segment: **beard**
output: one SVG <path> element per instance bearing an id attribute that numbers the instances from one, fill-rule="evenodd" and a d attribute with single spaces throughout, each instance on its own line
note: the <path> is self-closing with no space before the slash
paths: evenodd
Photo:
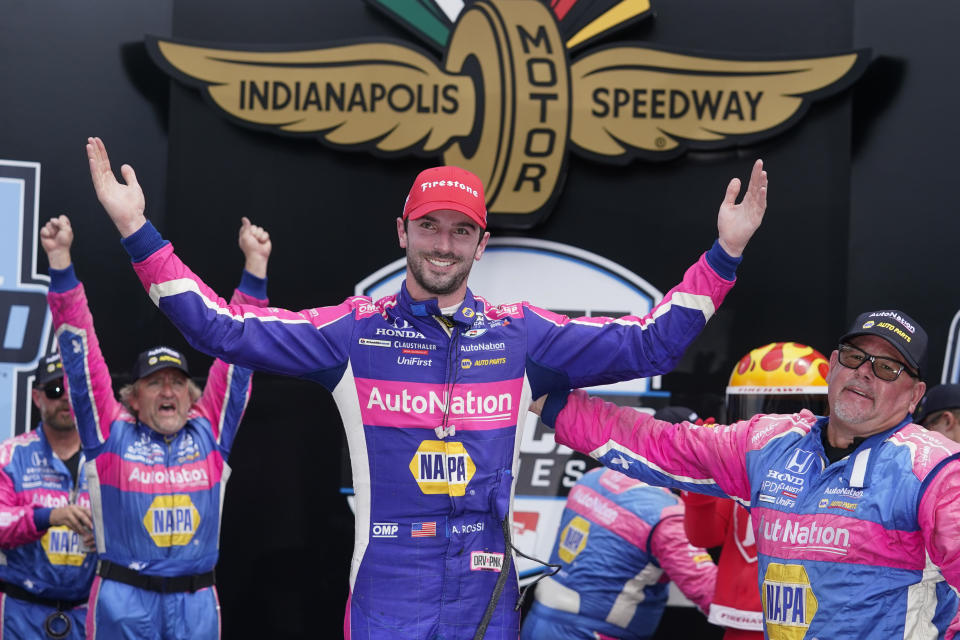
<path id="1" fill-rule="evenodd" d="M 408 250 L 407 261 L 412 276 L 420 287 L 431 294 L 437 296 L 447 295 L 456 292 L 468 278 L 472 265 L 472 260 L 463 261 L 453 254 L 441 255 L 435 255 L 419 254 L 412 257 Z M 429 272 L 430 265 L 427 261 L 427 257 L 439 260 L 452 260 L 459 267 L 445 275 L 437 275 Z"/>
<path id="2" fill-rule="evenodd" d="M 46 412 L 40 416 L 44 424 L 57 431 L 67 431 L 75 429 L 75 422 L 73 416 L 68 412 L 62 412 L 57 408 Z"/>

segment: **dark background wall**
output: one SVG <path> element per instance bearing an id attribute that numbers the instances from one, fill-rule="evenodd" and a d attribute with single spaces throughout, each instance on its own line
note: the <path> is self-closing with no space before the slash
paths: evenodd
<path id="1" fill-rule="evenodd" d="M 663 381 L 679 400 L 717 414 L 733 362 L 752 348 L 774 340 L 797 340 L 828 352 L 853 315 L 868 308 L 899 307 L 914 316 L 931 334 L 931 370 L 938 379 L 949 322 L 960 303 L 960 285 L 952 272 L 953 248 L 960 226 L 954 203 L 957 90 L 950 47 L 960 22 L 960 7 L 928 0 L 911 3 L 835 1 L 665 0 L 654 3 L 654 15 L 606 40 L 654 43 L 710 55 L 805 56 L 869 46 L 875 59 L 854 89 L 815 104 L 795 127 L 762 143 L 728 150 L 692 152 L 670 162 L 605 165 L 571 156 L 564 190 L 550 218 L 524 235 L 577 245 L 624 265 L 665 292 L 715 236 L 715 214 L 729 177 L 746 176 L 754 157 L 764 157 L 771 179 L 768 218 L 747 252 L 735 290 L 679 367 Z M 136 4 L 116 0 L 0 3 L 0 159 L 41 162 L 40 219 L 67 212 L 76 227 L 75 262 L 87 289 L 108 362 L 119 375 L 141 348 L 160 342 L 186 346 L 143 293 L 90 186 L 83 149 L 87 135 L 103 136 L 115 164 L 132 163 L 147 195 L 147 214 L 207 282 L 227 296 L 243 265 L 235 240 L 241 214 L 269 228 L 276 246 L 270 267 L 270 300 L 289 309 L 334 303 L 351 294 L 356 281 L 401 255 L 392 222 L 414 175 L 437 158 L 387 158 L 337 151 L 310 140 L 285 138 L 228 124 L 192 89 L 171 81 L 150 60 L 142 43 L 145 33 L 240 45 L 313 43 L 386 37 L 414 42 L 410 34 L 363 2 L 162 0 Z M 352 517 L 338 492 L 342 431 L 331 398 L 308 383 L 257 374 L 255 392 L 231 460 L 234 470 L 224 512 L 220 579 L 225 637 L 333 638 L 340 630 L 352 542 Z M 194 370 L 202 371 L 210 359 L 192 352 Z"/>

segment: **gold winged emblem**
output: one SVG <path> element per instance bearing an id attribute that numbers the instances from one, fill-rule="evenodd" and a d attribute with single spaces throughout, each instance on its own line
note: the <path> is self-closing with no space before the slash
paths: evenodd
<path id="1" fill-rule="evenodd" d="M 474 90 L 471 78 L 444 73 L 433 60 L 408 47 L 386 43 L 367 43 L 310 50 L 264 52 L 207 48 L 154 39 L 151 46 L 184 78 L 202 82 L 211 101 L 235 119 L 290 134 L 318 134 L 331 144 L 342 146 L 361 146 L 370 143 L 380 151 L 439 150 L 453 138 L 468 135 L 473 125 Z"/>
<path id="2" fill-rule="evenodd" d="M 605 24 L 643 16 L 649 4 L 636 0 L 620 5 L 569 38 L 562 35 L 555 10 L 538 0 L 475 0 L 449 21 L 449 33 L 438 26 L 423 32 L 442 33 L 443 63 L 415 48 L 391 42 L 365 41 L 310 49 L 259 51 L 148 38 L 147 47 L 155 61 L 173 76 L 200 89 L 210 101 L 237 123 L 282 134 L 317 138 L 332 146 L 392 155 L 438 153 L 444 161 L 473 171 L 484 183 L 492 227 L 530 228 L 548 215 L 562 185 L 569 150 L 599 162 L 624 163 L 636 157 L 667 160 L 690 148 L 724 148 L 768 138 L 796 123 L 813 101 L 841 91 L 859 77 L 870 58 L 867 51 L 789 59 L 748 60 L 692 55 L 639 46 L 613 46 L 584 53 L 571 63 L 568 52 L 609 28 Z"/>
<path id="3" fill-rule="evenodd" d="M 614 47 L 587 55 L 571 64 L 572 108 L 571 142 L 587 152 L 612 157 L 628 155 L 628 149 L 658 153 L 668 152 L 690 142 L 728 146 L 736 137 L 741 144 L 747 142 L 746 138 L 772 135 L 799 118 L 819 92 L 834 85 L 854 68 L 862 53 L 853 53 L 819 58 L 751 61 L 699 57 L 640 47 Z"/>

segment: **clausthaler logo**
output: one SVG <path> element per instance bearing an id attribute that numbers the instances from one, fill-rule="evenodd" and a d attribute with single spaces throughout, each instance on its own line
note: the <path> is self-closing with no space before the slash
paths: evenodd
<path id="1" fill-rule="evenodd" d="M 669 159 L 689 149 L 712 149 L 745 144 L 777 134 L 797 122 L 812 101 L 843 90 L 860 76 L 869 58 L 865 51 L 799 58 L 758 60 L 727 57 L 705 57 L 630 44 L 609 45 L 571 58 L 570 51 L 649 14 L 650 0 L 625 0 L 591 16 L 592 7 L 606 3 L 544 2 L 537 0 L 480 0 L 469 2 L 367 0 L 419 35 L 426 44 L 442 52 L 442 62 L 414 46 L 384 41 L 359 41 L 307 49 L 242 49 L 148 37 L 147 45 L 155 61 L 171 75 L 200 89 L 209 101 L 237 123 L 282 134 L 315 137 L 334 147 L 392 155 L 437 153 L 445 164 L 459 165 L 476 173 L 484 182 L 491 227 L 528 228 L 547 217 L 561 189 L 569 151 L 599 162 L 623 164 L 634 158 Z"/>

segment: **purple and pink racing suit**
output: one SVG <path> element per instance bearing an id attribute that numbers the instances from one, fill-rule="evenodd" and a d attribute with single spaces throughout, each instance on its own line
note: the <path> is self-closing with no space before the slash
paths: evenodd
<path id="1" fill-rule="evenodd" d="M 750 509 L 759 559 L 759 584 L 767 637 L 772 640 L 898 638 L 954 638 L 958 597 L 952 585 L 960 585 L 960 445 L 904 419 L 900 424 L 866 439 L 851 455 L 830 464 L 820 439 L 828 421 L 805 410 L 794 415 L 761 415 L 729 426 L 701 427 L 687 423 L 673 424 L 575 392 L 549 396 L 543 410 L 543 421 L 556 427 L 556 441 L 592 456 L 607 466 L 649 483 L 713 495 L 727 495 Z"/>
<path id="2" fill-rule="evenodd" d="M 51 285 L 48 297 L 73 408 L 87 460 L 85 470 L 93 509 L 95 533 L 100 560 L 91 591 L 87 623 L 88 638 L 154 638 L 159 639 L 220 638 L 219 605 L 212 575 L 219 553 L 220 520 L 225 486 L 231 470 L 226 462 L 249 397 L 252 371 L 217 360 L 212 364 L 202 396 L 191 408 L 184 428 L 168 437 L 137 421 L 113 395 L 110 375 L 97 339 L 84 291 L 71 268 L 51 271 Z M 265 304 L 265 281 L 245 273 L 233 301 L 252 305 Z"/>
<path id="3" fill-rule="evenodd" d="M 586 473 L 569 492 L 551 560 L 562 567 L 554 576 L 544 578 L 537 584 L 534 602 L 523 623 L 521 640 L 596 639 L 644 640 L 654 635 L 665 608 L 670 580 L 704 612 L 708 612 L 716 580 L 717 568 L 706 550 L 691 545 L 684 531 L 684 506 L 681 500 L 666 489 L 651 486 L 609 469 L 599 468 Z"/>
<path id="4" fill-rule="evenodd" d="M 96 555 L 83 550 L 79 535 L 65 526 L 50 526 L 51 509 L 74 503 L 90 508 L 90 499 L 82 472 L 83 456 L 75 480 L 65 464 L 53 452 L 41 423 L 36 429 L 5 441 L 0 446 L 0 576 L 5 593 L 0 596 L 0 639 L 29 639 L 50 637 L 45 628 L 48 618 L 54 635 L 77 640 L 84 638 L 84 622 L 87 611 L 86 605 L 96 564 Z M 49 619 L 60 610 L 70 621 Z"/>
<path id="5" fill-rule="evenodd" d="M 732 286 L 734 261 L 717 246 L 688 270 L 682 282 L 646 317 L 572 319 L 523 303 L 495 306 L 469 291 L 458 311 L 445 318 L 435 300 L 413 301 L 404 285 L 399 293 L 377 300 L 354 296 L 335 306 L 293 311 L 228 304 L 191 272 L 149 223 L 123 241 L 151 298 L 197 349 L 245 367 L 312 380 L 332 391 L 343 421 L 351 459 L 356 504 L 355 543 L 344 628 L 347 638 L 473 638 L 482 625 L 489 640 L 516 640 L 519 628 L 518 583 L 508 541 L 511 503 L 521 432 L 516 428 L 532 397 L 568 384 L 595 385 L 670 371 Z"/>

